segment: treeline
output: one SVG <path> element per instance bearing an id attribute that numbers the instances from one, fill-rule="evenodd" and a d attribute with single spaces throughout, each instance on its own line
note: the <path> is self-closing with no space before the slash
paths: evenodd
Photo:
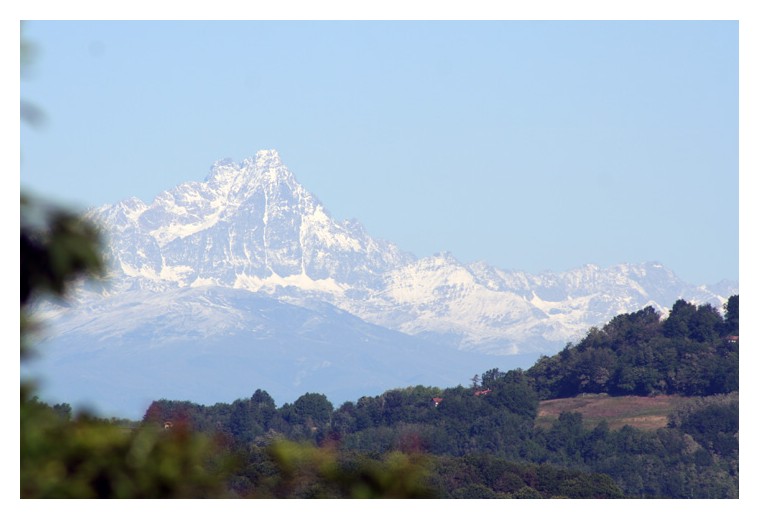
<path id="1" fill-rule="evenodd" d="M 634 313 L 618 315 L 601 329 L 594 328 L 575 346 L 570 344 L 558 354 L 551 357 L 542 356 L 527 373 L 541 399 L 570 397 L 582 393 L 607 393 L 611 395 L 633 395 L 676 394 L 686 396 L 703 396 L 738 391 L 738 353 L 739 297 L 734 294 L 725 305 L 725 316 L 709 304 L 696 306 L 683 300 L 676 301 L 665 321 L 651 306 Z"/>
<path id="2" fill-rule="evenodd" d="M 623 498 L 624 494 L 609 476 L 551 465 L 508 461 L 502 458 L 483 454 L 475 454 L 464 456 L 436 455 L 410 450 L 392 450 L 383 454 L 362 452 L 337 448 L 332 444 L 316 446 L 305 443 L 293 443 L 278 441 L 267 445 L 252 445 L 248 450 L 243 469 L 230 480 L 230 488 L 238 497 L 257 498 L 355 498 L 368 497 L 417 498 L 458 498 L 475 499 L 498 498 L 514 499 L 571 498 L 593 498 L 598 499 Z"/>
<path id="3" fill-rule="evenodd" d="M 584 427 L 581 414 L 565 413 L 548 429 L 533 427 L 537 404 L 530 410 L 506 402 L 498 396 L 514 382 L 498 385 L 487 395 L 475 396 L 471 389 L 455 388 L 437 392 L 434 388 L 418 387 L 388 391 L 382 395 L 345 404 L 328 415 L 319 415 L 318 409 L 328 402 L 324 395 L 306 394 L 286 411 L 270 404 L 260 405 L 264 392 L 259 392 L 256 403 L 245 400 L 205 407 L 185 402 L 154 402 L 147 419 L 159 426 L 167 417 L 176 419 L 170 426 L 188 427 L 224 440 L 232 449 L 247 453 L 245 469 L 235 475 L 233 489 L 241 498 L 272 494 L 267 484 L 273 473 L 270 447 L 285 438 L 325 449 L 347 466 L 359 466 L 358 460 L 383 460 L 398 454 L 424 459 L 429 475 L 424 481 L 437 497 L 606 497 L 733 498 L 738 496 L 738 393 L 704 398 L 677 413 L 668 427 L 650 433 L 627 426 L 612 431 L 605 422 L 591 429 Z M 248 417 L 248 426 L 240 428 L 239 410 L 251 405 L 258 417 Z M 441 393 L 443 399 L 436 408 L 427 396 Z M 559 486 L 560 480 L 575 480 L 576 486 Z M 301 497 L 315 490 L 301 489 Z M 291 413 L 296 404 L 300 412 Z"/>
<path id="4" fill-rule="evenodd" d="M 383 395 L 364 397 L 336 408 L 324 395 L 309 393 L 278 408 L 268 392 L 258 389 L 250 398 L 211 406 L 165 400 L 153 402 L 145 414 L 144 423 L 170 427 L 182 426 L 222 439 L 251 458 L 235 479 L 234 492 L 241 496 L 276 492 L 262 490 L 268 449 L 281 438 L 329 449 L 340 463 L 361 467 L 357 459 L 380 460 L 396 454 L 425 456 L 429 482 L 439 497 L 590 497 L 524 474 L 563 473 L 562 478 L 576 479 L 594 497 L 738 497 L 738 296 L 732 296 L 725 306 L 725 317 L 709 305 L 695 306 L 679 300 L 665 321 L 651 308 L 618 316 L 601 329 L 593 329 L 576 346 L 570 345 L 554 357 L 542 357 L 531 369 L 502 372 L 496 368 L 474 377 L 472 387 L 441 388 L 420 386 L 386 391 Z M 605 422 L 592 429 L 584 427 L 581 414 L 565 413 L 548 429 L 534 427 L 538 406 L 541 399 L 573 396 L 590 392 L 645 395 L 665 393 L 704 397 L 673 415 L 667 428 L 648 433 L 628 426 L 612 431 Z M 503 469 L 485 468 L 485 460 L 490 460 Z M 560 471 L 575 471 L 572 477 Z"/>
<path id="5" fill-rule="evenodd" d="M 625 495 L 609 476 L 546 464 L 517 463 L 485 454 L 472 454 L 465 456 L 434 455 L 424 452 L 413 441 L 384 452 L 365 452 L 340 448 L 333 440 L 293 442 L 272 431 L 247 445 L 218 430 L 210 435 L 197 430 L 197 424 L 209 415 L 203 407 L 185 403 L 165 403 L 165 408 L 185 417 L 169 424 L 133 424 L 120 420 L 105 420 L 90 416 L 71 416 L 65 406 L 51 406 L 32 398 L 22 401 L 21 470 L 21 497 L 32 498 L 433 498 L 621 498 Z"/>

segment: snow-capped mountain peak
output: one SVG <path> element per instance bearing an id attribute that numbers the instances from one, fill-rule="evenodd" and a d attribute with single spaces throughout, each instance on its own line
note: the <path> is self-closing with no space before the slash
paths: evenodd
<path id="1" fill-rule="evenodd" d="M 277 150 L 263 150 L 258 152 L 254 158 L 247 158 L 239 163 L 235 163 L 229 159 L 218 161 L 214 164 L 205 180 L 206 186 L 215 197 L 230 203 L 234 203 L 251 195 L 251 192 L 258 188 L 268 188 L 270 192 L 277 186 L 284 186 L 284 189 L 304 194 L 305 190 L 298 184 L 293 175 L 282 162 Z"/>
<path id="2" fill-rule="evenodd" d="M 391 244 L 375 240 L 357 223 L 335 221 L 319 201 L 304 188 L 284 164 L 275 150 L 265 150 L 237 164 L 229 160 L 217 161 L 203 182 L 187 182 L 158 195 L 149 206 L 135 198 L 94 211 L 93 216 L 100 221 L 110 240 L 109 254 L 115 277 L 146 277 L 157 282 L 180 286 L 215 285 L 259 290 L 263 287 L 298 287 L 333 294 L 342 286 L 360 287 L 375 284 L 387 269 L 412 258 Z"/>
<path id="3" fill-rule="evenodd" d="M 566 272 L 533 274 L 503 270 L 481 262 L 464 265 L 448 252 L 419 260 L 390 243 L 372 238 L 357 221 L 335 221 L 322 204 L 298 182 L 275 150 L 263 150 L 238 163 L 228 159 L 216 162 L 203 182 L 189 181 L 158 195 L 149 205 L 135 198 L 96 210 L 90 214 L 101 223 L 109 239 L 108 253 L 116 286 L 169 290 L 182 287 L 219 286 L 263 293 L 292 302 L 325 301 L 368 321 L 407 333 L 434 333 L 454 337 L 459 344 L 503 353 L 528 349 L 549 351 L 617 314 L 652 305 L 663 313 L 679 298 L 721 305 L 731 293 L 689 286 L 658 262 L 602 268 L 591 263 Z"/>

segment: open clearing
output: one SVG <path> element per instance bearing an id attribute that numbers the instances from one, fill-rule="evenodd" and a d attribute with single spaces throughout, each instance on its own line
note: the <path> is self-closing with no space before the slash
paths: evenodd
<path id="1" fill-rule="evenodd" d="M 564 411 L 582 413 L 584 426 L 591 429 L 605 419 L 611 429 L 618 429 L 626 425 L 646 430 L 653 430 L 667 426 L 669 414 L 679 405 L 690 398 L 673 395 L 660 395 L 648 397 L 634 396 L 611 397 L 607 395 L 589 394 L 571 398 L 548 400 L 540 402 L 538 410 L 538 416 L 535 423 L 539 427 L 549 427 L 559 416 Z"/>

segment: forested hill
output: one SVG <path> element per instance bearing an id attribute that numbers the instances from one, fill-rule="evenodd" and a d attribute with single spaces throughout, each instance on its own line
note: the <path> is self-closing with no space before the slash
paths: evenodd
<path id="1" fill-rule="evenodd" d="M 503 372 L 496 368 L 473 377 L 471 387 L 440 388 L 419 386 L 393 389 L 334 407 L 324 395 L 309 393 L 278 408 L 266 391 L 256 390 L 251 397 L 212 406 L 164 400 L 154 402 L 145 414 L 144 425 L 183 427 L 224 438 L 250 458 L 243 471 L 235 475 L 233 492 L 239 496 L 260 494 L 272 462 L 271 447 L 284 438 L 335 451 L 348 466 L 354 466 L 358 455 L 380 460 L 395 453 L 423 454 L 431 465 L 430 484 L 438 497 L 615 497 L 738 497 L 738 295 L 726 303 L 724 316 L 710 305 L 695 306 L 679 300 L 665 320 L 651 308 L 617 316 L 601 329 L 591 329 L 583 340 L 552 357 L 542 357 L 531 369 Z M 538 427 L 535 422 L 540 401 L 594 392 L 621 395 L 677 394 L 690 397 L 670 415 L 667 427 L 646 431 L 627 426 L 614 430 L 604 421 L 590 428 L 579 413 L 564 412 L 548 427 Z M 322 487 L 313 481 L 292 495 L 307 497 Z M 555 470 L 579 471 L 557 477 Z M 545 481 L 535 475 L 550 471 Z M 559 487 L 571 480 L 571 487 Z"/>
<path id="2" fill-rule="evenodd" d="M 716 308 L 708 304 L 697 306 L 682 300 L 677 301 L 665 320 L 650 306 L 637 312 L 619 315 L 602 328 L 592 328 L 577 345 L 568 344 L 561 352 L 551 357 L 543 356 L 526 372 L 540 399 L 571 397 L 583 393 L 607 393 L 611 395 L 634 395 L 677 394 L 687 396 L 705 396 L 738 391 L 739 303 L 738 294 L 730 297 L 725 305 L 724 317 Z"/>

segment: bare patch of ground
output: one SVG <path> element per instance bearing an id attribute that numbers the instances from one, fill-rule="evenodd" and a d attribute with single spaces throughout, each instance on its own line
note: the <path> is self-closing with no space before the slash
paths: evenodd
<path id="1" fill-rule="evenodd" d="M 536 426 L 541 427 L 549 427 L 559 416 L 563 412 L 579 412 L 583 417 L 583 424 L 590 429 L 605 419 L 611 429 L 618 429 L 626 425 L 646 430 L 653 430 L 666 427 L 669 415 L 674 409 L 689 398 L 673 395 L 660 395 L 648 397 L 630 396 L 611 397 L 607 395 L 588 394 L 577 397 L 542 401 L 539 405 Z"/>

